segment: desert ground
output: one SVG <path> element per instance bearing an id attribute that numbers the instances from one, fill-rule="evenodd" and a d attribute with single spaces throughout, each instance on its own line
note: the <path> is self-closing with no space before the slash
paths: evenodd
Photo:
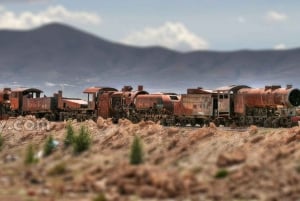
<path id="1" fill-rule="evenodd" d="M 204 128 L 194 127 L 164 127 L 151 121 L 134 124 L 127 120 L 120 120 L 118 124 L 113 124 L 110 119 L 106 120 L 99 118 L 96 122 L 89 120 L 84 122 L 68 121 L 76 133 L 84 125 L 87 129 L 91 140 L 89 149 L 80 153 L 75 153 L 72 146 L 66 147 L 64 143 L 67 132 L 66 126 L 67 122 L 49 122 L 44 119 L 36 119 L 30 116 L 0 121 L 2 141 L 0 156 L 0 200 L 23 201 L 62 201 L 66 200 L 95 201 L 111 200 L 118 201 L 126 200 L 130 201 L 147 200 L 211 201 L 215 200 L 256 201 L 296 200 L 300 198 L 300 127 L 286 128 L 259 128 L 255 126 L 234 129 L 214 126 L 214 124 Z M 143 152 L 143 163 L 136 165 L 130 164 L 130 155 L 134 136 L 139 136 Z M 43 155 L 45 144 L 51 134 L 53 140 L 54 148 L 52 153 L 47 156 Z M 34 161 L 26 162 L 30 145 L 34 154 Z"/>

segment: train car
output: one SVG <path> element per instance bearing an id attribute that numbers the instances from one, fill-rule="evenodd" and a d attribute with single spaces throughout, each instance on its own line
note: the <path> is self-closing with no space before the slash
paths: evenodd
<path id="1" fill-rule="evenodd" d="M 36 117 L 41 117 L 51 115 L 52 117 L 53 111 L 55 111 L 57 107 L 57 99 L 54 97 L 41 97 L 42 91 L 38 89 L 34 88 L 18 88 L 13 90 L 12 89 L 10 96 L 10 104 L 11 112 L 15 115 L 23 115 L 32 114 L 38 116 Z"/>
<path id="2" fill-rule="evenodd" d="M 296 115 L 296 107 L 300 105 L 300 93 L 299 89 L 293 88 L 290 84 L 285 88 L 278 86 L 267 86 L 264 88 L 251 88 L 245 85 L 230 85 L 232 86 L 218 88 L 215 92 L 215 102 L 217 102 L 217 107 L 215 107 L 215 116 L 214 120 L 217 125 L 221 124 L 226 125 L 233 123 L 241 126 L 250 125 L 255 125 L 269 127 L 289 127 L 293 125 L 292 117 Z"/>
<path id="3" fill-rule="evenodd" d="M 177 104 L 180 100 L 180 96 L 176 94 L 172 93 L 158 93 L 154 94 L 144 94 L 136 96 L 136 97 L 133 103 L 134 103 L 135 113 L 137 113 L 140 120 L 141 119 L 146 120 L 159 121 L 159 120 L 163 121 L 163 124 L 174 124 L 176 121 L 176 117 L 174 112 L 176 107 L 176 102 Z"/>
<path id="4" fill-rule="evenodd" d="M 89 109 L 88 106 L 88 102 L 84 100 L 77 98 L 71 98 L 63 97 L 62 91 L 58 91 L 58 93 L 55 93 L 54 96 L 56 98 L 57 102 L 57 106 L 55 114 L 56 115 L 56 119 L 63 120 L 72 119 L 76 119 L 79 121 L 81 121 L 92 118 L 94 113 L 94 109 Z"/>
<path id="5" fill-rule="evenodd" d="M 117 89 L 110 87 L 90 87 L 86 89 L 82 92 L 88 95 L 87 99 L 88 105 L 87 110 L 94 111 L 93 113 L 93 117 L 91 118 L 95 119 L 99 116 L 103 117 L 104 118 L 108 118 L 112 117 L 112 108 L 110 99 L 112 94 L 119 91 Z"/>
<path id="6" fill-rule="evenodd" d="M 264 88 L 243 88 L 239 90 L 236 94 L 234 102 L 235 102 L 235 109 L 236 116 L 241 124 L 247 124 L 245 125 L 256 124 L 261 126 L 270 127 L 289 127 L 296 124 L 298 122 L 293 122 L 293 117 L 297 115 L 296 112 L 297 107 L 300 105 L 300 90 L 289 85 L 285 89 L 278 85 L 279 86 L 267 86 Z"/>
<path id="7" fill-rule="evenodd" d="M 208 90 L 201 88 L 198 88 L 194 89 L 187 89 L 187 94 L 185 94 L 181 95 L 181 99 L 179 103 L 177 104 L 176 105 L 174 113 L 177 117 L 178 118 L 181 125 L 191 124 L 193 126 L 197 124 L 201 126 L 208 123 L 210 120 L 214 115 L 214 95 L 212 90 Z"/>

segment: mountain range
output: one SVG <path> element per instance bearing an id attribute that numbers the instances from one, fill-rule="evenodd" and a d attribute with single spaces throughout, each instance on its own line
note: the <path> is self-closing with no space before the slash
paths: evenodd
<path id="1" fill-rule="evenodd" d="M 13 87 L 17 86 L 38 87 L 50 95 L 59 89 L 63 89 L 65 94 L 71 96 L 81 96 L 84 89 L 90 86 L 111 86 L 119 89 L 124 85 L 131 85 L 135 88 L 139 85 L 144 85 L 144 89 L 150 91 L 170 91 L 180 93 L 185 93 L 186 88 L 202 87 L 211 89 L 225 85 L 238 84 L 244 84 L 257 87 L 264 87 L 264 85 L 279 84 L 283 85 L 292 84 L 296 87 L 300 87 L 299 78 L 300 49 L 280 50 L 243 50 L 226 52 L 214 51 L 204 51 L 180 52 L 156 46 L 150 47 L 134 47 L 106 40 L 72 27 L 63 24 L 53 23 L 33 29 L 24 31 L 6 30 L 0 30 L 0 87 Z"/>

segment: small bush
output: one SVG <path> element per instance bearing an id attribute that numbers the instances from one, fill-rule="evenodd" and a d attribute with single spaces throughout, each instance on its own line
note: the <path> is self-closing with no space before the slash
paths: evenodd
<path id="1" fill-rule="evenodd" d="M 215 176 L 215 178 L 219 179 L 226 178 L 224 177 L 228 176 L 229 173 L 228 172 L 226 169 L 222 169 L 218 170 L 218 171 Z"/>
<path id="2" fill-rule="evenodd" d="M 67 127 L 67 131 L 66 136 L 64 140 L 64 144 L 66 148 L 67 147 L 73 143 L 74 137 L 74 130 L 70 122 L 68 122 Z"/>
<path id="3" fill-rule="evenodd" d="M 92 200 L 94 201 L 107 201 L 107 200 L 104 193 L 101 193 Z"/>
<path id="4" fill-rule="evenodd" d="M 139 136 L 135 136 L 133 142 L 131 146 L 130 161 L 131 164 L 136 165 L 143 163 L 143 149 L 140 137 Z"/>
<path id="5" fill-rule="evenodd" d="M 1 133 L 0 134 L 0 152 L 2 150 L 4 143 L 4 139 Z"/>
<path id="6" fill-rule="evenodd" d="M 27 165 L 33 164 L 38 162 L 37 158 L 35 156 L 34 149 L 32 145 L 30 145 L 32 144 L 28 145 L 26 152 L 24 163 Z"/>
<path id="7" fill-rule="evenodd" d="M 55 146 L 52 136 L 50 135 L 47 139 L 45 145 L 44 144 L 43 156 L 45 157 L 51 155 L 54 150 Z"/>
<path id="8" fill-rule="evenodd" d="M 57 164 L 52 168 L 50 169 L 48 173 L 50 176 L 61 175 L 66 173 L 67 171 L 66 164 L 62 162 L 62 163 Z"/>
<path id="9" fill-rule="evenodd" d="M 84 151 L 88 150 L 91 144 L 91 140 L 90 135 L 88 129 L 84 126 L 83 125 L 80 129 L 79 134 L 73 138 L 73 145 L 74 153 L 77 154 L 78 154 Z"/>

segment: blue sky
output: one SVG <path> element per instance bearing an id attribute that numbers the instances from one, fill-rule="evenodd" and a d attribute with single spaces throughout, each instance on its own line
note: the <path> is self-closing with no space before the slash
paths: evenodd
<path id="1" fill-rule="evenodd" d="M 208 50 L 228 51 L 244 49 L 260 50 L 265 49 L 287 49 L 299 47 L 300 23 L 300 1 L 283 0 L 253 0 L 249 1 L 237 0 L 129 0 L 122 1 L 115 0 L 0 0 L 0 29 L 28 29 L 52 22 L 62 22 L 92 33 L 98 36 L 112 41 L 141 46 L 147 46 L 158 45 L 181 51 Z"/>

